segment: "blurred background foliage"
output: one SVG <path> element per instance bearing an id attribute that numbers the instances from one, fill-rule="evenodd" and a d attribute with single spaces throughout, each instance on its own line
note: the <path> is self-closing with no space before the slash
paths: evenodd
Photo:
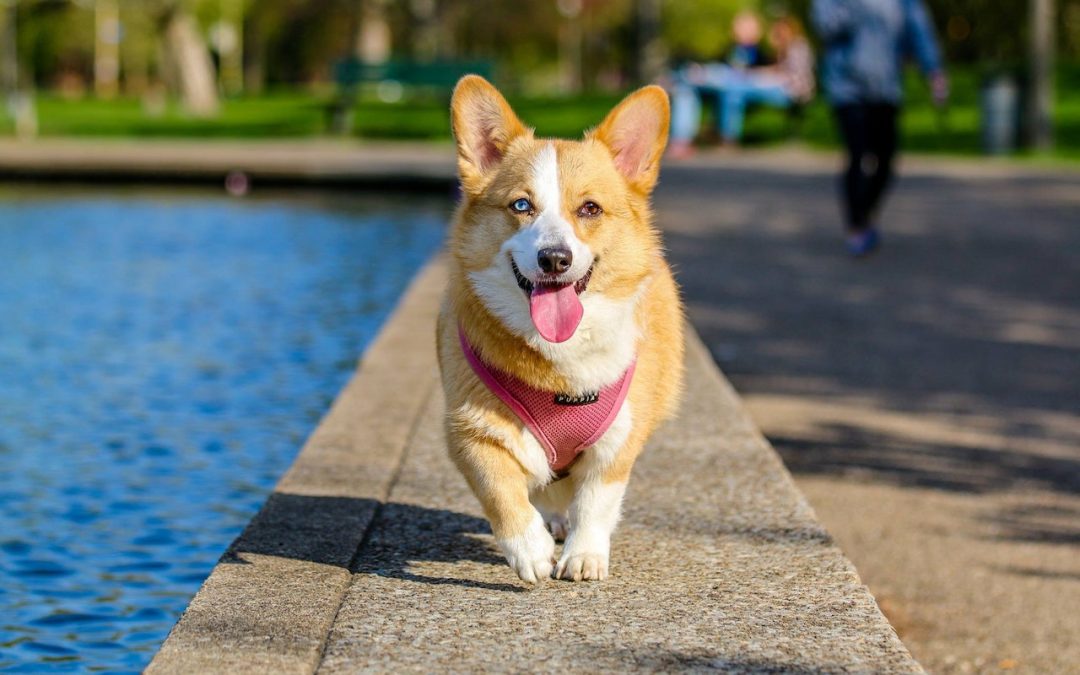
<path id="1" fill-rule="evenodd" d="M 811 0 L 237 0 L 0 0 L 0 74 L 12 71 L 5 88 L 34 94 L 38 134 L 292 136 L 325 131 L 328 105 L 340 89 L 334 67 L 347 57 L 427 63 L 479 60 L 489 63 L 496 82 L 539 117 L 538 128 L 555 133 L 571 132 L 595 121 L 618 92 L 655 76 L 666 64 L 678 59 L 715 60 L 729 49 L 731 18 L 741 9 L 755 9 L 768 18 L 790 13 L 805 20 Z M 927 0 L 957 84 L 950 128 L 931 112 L 919 113 L 920 85 L 912 81 L 912 106 L 922 128 L 955 136 L 954 150 L 974 145 L 977 121 L 964 106 L 977 104 L 979 78 L 990 72 L 1023 72 L 1029 47 L 1028 0 Z M 410 90 L 403 93 L 364 86 L 357 92 L 354 133 L 405 138 L 445 137 L 445 91 Z M 1080 61 L 1080 0 L 1055 0 L 1057 56 L 1061 84 L 1075 84 Z M 810 107 L 798 133 L 813 142 L 832 142 L 826 112 Z M 785 119 L 765 114 L 750 122 L 749 139 L 787 137 L 791 132 Z M 1069 88 L 1058 86 L 1059 111 L 1080 110 Z M 1063 139 L 1080 136 L 1077 126 L 1065 119 Z M 0 116 L 0 131 L 13 126 L 10 117 Z"/>
<path id="2" fill-rule="evenodd" d="M 493 60 L 505 78 L 524 89 L 549 87 L 560 69 L 567 32 L 580 32 L 581 88 L 588 90 L 609 90 L 624 87 L 635 71 L 638 2 L 631 0 L 545 0 L 526 2 L 485 0 L 111 0 L 119 6 L 121 81 L 126 90 L 137 92 L 161 75 L 160 21 L 167 8 L 177 6 L 194 15 L 216 61 L 228 31 L 243 35 L 244 88 L 257 92 L 268 86 L 309 86 L 332 81 L 332 63 L 356 51 L 365 6 L 373 7 L 390 28 L 390 54 L 397 59 L 476 58 Z M 14 7 L 18 25 L 18 51 L 21 74 L 40 88 L 84 92 L 94 78 L 96 0 L 0 0 L 0 6 Z M 1027 39 L 1027 0 L 928 0 L 951 63 L 1015 66 L 1025 58 Z M 729 47 L 731 18 L 741 9 L 754 8 L 767 16 L 790 12 L 805 19 L 811 0 L 655 0 L 661 9 L 661 34 L 668 54 L 697 59 L 719 58 Z M 1058 47 L 1062 61 L 1080 61 L 1080 0 L 1058 0 Z"/>

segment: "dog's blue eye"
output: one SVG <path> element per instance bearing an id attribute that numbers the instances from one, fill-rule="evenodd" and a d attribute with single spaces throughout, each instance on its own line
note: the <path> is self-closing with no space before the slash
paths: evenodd
<path id="1" fill-rule="evenodd" d="M 517 213 L 528 213 L 534 208 L 529 200 L 524 198 L 520 198 L 512 203 L 510 206 L 511 210 Z"/>

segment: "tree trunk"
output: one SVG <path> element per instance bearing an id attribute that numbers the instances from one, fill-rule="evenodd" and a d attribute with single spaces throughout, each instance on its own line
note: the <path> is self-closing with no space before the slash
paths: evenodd
<path id="1" fill-rule="evenodd" d="M 636 57 L 633 65 L 635 78 L 639 84 L 654 82 L 663 74 L 666 60 L 665 46 L 661 37 L 661 0 L 636 0 L 635 5 L 636 35 Z"/>
<path id="2" fill-rule="evenodd" d="M 372 64 L 380 64 L 388 61 L 391 53 L 391 31 L 386 15 L 386 8 L 384 0 L 361 0 L 360 19 L 356 40 L 356 55 L 362 62 Z"/>
<path id="3" fill-rule="evenodd" d="M 180 7 L 174 4 L 165 13 L 162 23 L 164 49 L 172 72 L 174 83 L 187 110 L 195 116 L 208 117 L 216 114 L 219 106 L 215 72 L 209 51 L 197 28 L 194 18 Z"/>
<path id="4" fill-rule="evenodd" d="M 562 93 L 578 94 L 582 88 L 582 67 L 583 35 L 581 17 L 584 5 L 583 0 L 563 0 L 557 3 L 557 8 L 563 19 L 559 26 L 559 56 L 561 75 L 561 87 Z"/>
<path id="5" fill-rule="evenodd" d="M 437 58 L 440 50 L 439 45 L 440 33 L 438 25 L 438 4 L 433 0 L 410 0 L 409 7 L 413 19 L 412 48 L 412 57 L 422 61 L 430 61 Z"/>
<path id="6" fill-rule="evenodd" d="M 1027 119 L 1028 123 L 1027 136 L 1032 147 L 1041 150 L 1048 150 L 1052 145 L 1053 72 L 1056 41 L 1054 33 L 1053 0 L 1029 0 L 1030 46 L 1030 87 Z"/>
<path id="7" fill-rule="evenodd" d="M 253 13 L 247 19 L 244 26 L 245 40 L 243 75 L 245 91 L 249 94 L 259 94 L 263 92 L 266 82 L 266 41 L 264 37 L 265 29 Z"/>
<path id="8" fill-rule="evenodd" d="M 222 36 L 222 44 L 218 45 L 221 56 L 221 71 L 220 75 L 222 88 L 226 94 L 235 96 L 243 93 L 244 83 L 244 13 L 242 0 L 226 0 L 222 5 L 222 30 L 227 32 L 228 39 Z"/>
<path id="9" fill-rule="evenodd" d="M 94 88 L 96 96 L 103 99 L 110 99 L 115 97 L 118 91 L 120 70 L 120 28 L 119 7 L 116 0 L 95 0 L 95 41 L 94 64 Z"/>
<path id="10" fill-rule="evenodd" d="M 14 3 L 0 5 L 0 87 L 5 97 L 14 98 L 18 88 L 18 65 L 17 40 L 16 7 Z"/>

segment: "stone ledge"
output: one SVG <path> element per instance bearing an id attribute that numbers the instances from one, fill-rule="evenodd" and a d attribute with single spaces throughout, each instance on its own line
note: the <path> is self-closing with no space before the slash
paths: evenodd
<path id="1" fill-rule="evenodd" d="M 775 453 L 751 422 L 693 330 L 688 331 L 688 392 L 679 418 L 658 433 L 636 467 L 627 498 L 624 520 L 613 541 L 612 578 L 598 585 L 551 582 L 527 591 L 500 558 L 474 498 L 445 455 L 433 334 L 434 318 L 445 281 L 445 263 L 439 258 L 421 273 L 365 356 L 361 366 L 258 515 L 215 568 L 148 668 L 151 673 L 191 672 L 522 671 L 652 671 L 712 669 L 745 672 L 923 672 L 898 639 L 853 568 L 818 522 Z"/>
<path id="2" fill-rule="evenodd" d="M 229 139 L 45 138 L 26 142 L 0 138 L 0 179 L 5 180 L 164 183 L 188 182 L 221 184 L 228 172 L 241 171 L 259 185 L 317 185 L 323 187 L 389 187 L 421 190 L 456 188 L 456 163 L 452 143 L 335 139 L 243 140 Z M 662 183 L 705 170 L 732 170 L 791 175 L 833 175 L 838 169 L 838 155 L 790 145 L 730 154 L 705 151 L 688 160 L 665 163 Z M 907 154 L 903 158 L 902 173 L 909 177 L 947 177 L 967 180 L 1040 179 L 1080 176 L 1078 165 L 1062 162 L 1041 163 L 1004 158 L 962 158 Z"/>
<path id="3" fill-rule="evenodd" d="M 70 139 L 66 138 L 20 142 L 0 139 L 0 180 L 63 180 L 97 182 L 180 183 L 213 183 L 221 185 L 226 175 L 235 171 L 246 174 L 256 185 L 318 185 L 322 187 L 387 186 L 406 189 L 427 190 L 438 188 L 452 189 L 457 185 L 456 166 L 452 146 L 447 143 L 361 142 L 346 140 L 251 141 L 219 140 Z"/>

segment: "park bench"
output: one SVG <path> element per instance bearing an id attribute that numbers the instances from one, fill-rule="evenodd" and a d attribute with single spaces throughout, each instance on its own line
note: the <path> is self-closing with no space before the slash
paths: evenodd
<path id="1" fill-rule="evenodd" d="M 744 119 L 748 120 L 766 110 L 776 110 L 781 112 L 783 116 L 782 134 L 784 139 L 790 140 L 799 138 L 803 131 L 808 103 L 800 102 L 793 102 L 780 106 L 772 104 L 757 102 L 752 102 L 747 106 Z M 697 141 L 707 144 L 717 144 L 720 140 L 718 129 L 720 112 L 719 107 L 719 97 L 715 95 L 705 95 L 702 99 L 705 117 L 695 137 Z M 743 141 L 747 141 L 744 135 Z"/>
<path id="2" fill-rule="evenodd" d="M 388 98 L 398 98 L 406 91 L 420 91 L 445 97 L 448 105 L 450 95 L 455 84 L 464 75 L 474 73 L 490 79 L 493 68 L 489 61 L 479 60 L 440 60 L 425 62 L 394 60 L 376 64 L 363 62 L 354 57 L 341 60 L 334 65 L 333 76 L 337 89 L 335 96 L 327 108 L 328 126 L 332 133 L 347 134 L 352 130 L 353 112 L 362 86 L 366 84 L 378 85 L 382 96 Z"/>

